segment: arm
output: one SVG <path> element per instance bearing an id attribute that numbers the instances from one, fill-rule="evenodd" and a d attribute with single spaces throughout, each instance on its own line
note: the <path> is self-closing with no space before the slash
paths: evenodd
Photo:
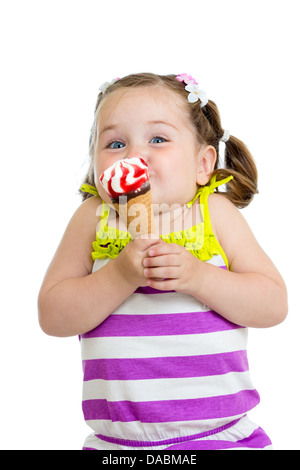
<path id="1" fill-rule="evenodd" d="M 95 235 L 97 221 L 96 212 L 100 202 L 100 198 L 90 198 L 81 205 L 70 221 L 64 235 L 46 274 L 40 290 L 38 301 L 39 321 L 41 327 L 45 333 L 55 336 L 70 336 L 82 334 L 96 327 L 110 314 L 140 285 L 145 281 L 142 271 L 142 260 L 148 247 L 155 244 L 158 240 L 136 240 L 128 244 L 116 259 L 112 260 L 95 273 L 91 273 L 93 264 L 90 254 Z"/>
<path id="2" fill-rule="evenodd" d="M 192 295 L 229 320 L 242 326 L 263 327 L 273 326 L 283 321 L 287 313 L 287 294 L 285 285 L 279 273 L 271 261 L 258 244 L 245 220 L 240 213 L 223 195 L 213 195 L 209 197 L 210 212 L 214 231 L 228 258 L 230 270 L 227 271 L 200 261 L 187 251 L 175 245 L 153 247 L 150 252 L 154 258 L 145 258 L 146 274 L 149 278 L 152 276 L 170 278 L 165 283 L 165 287 L 172 289 Z M 150 279 L 149 285 L 158 289 L 159 282 Z M 148 266 L 153 266 L 157 265 L 157 269 L 151 272 Z M 162 265 L 166 265 L 165 272 L 162 271 Z"/>

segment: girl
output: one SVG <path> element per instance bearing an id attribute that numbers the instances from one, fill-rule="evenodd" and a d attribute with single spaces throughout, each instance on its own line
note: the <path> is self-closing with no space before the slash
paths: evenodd
<path id="1" fill-rule="evenodd" d="M 284 282 L 271 261 L 258 244 L 238 209 L 247 206 L 257 191 L 257 174 L 254 162 L 245 145 L 222 128 L 217 107 L 198 87 L 194 79 L 186 74 L 162 76 L 136 73 L 103 86 L 98 97 L 90 140 L 90 167 L 82 189 L 84 201 L 71 220 L 45 277 L 39 296 L 39 318 L 41 327 L 47 334 L 59 336 L 80 335 L 84 373 L 83 410 L 85 419 L 94 432 L 86 440 L 84 449 L 181 449 L 270 448 L 271 442 L 263 430 L 249 420 L 246 413 L 259 403 L 259 396 L 251 382 L 246 353 L 247 327 L 268 327 L 282 322 L 287 314 L 287 295 Z M 111 206 L 110 200 L 99 181 L 100 174 L 115 161 L 140 155 L 148 165 L 158 236 L 144 236 L 133 240 Z M 226 142 L 225 169 L 219 169 L 219 143 Z M 218 186 L 226 184 L 226 192 L 218 193 Z"/>

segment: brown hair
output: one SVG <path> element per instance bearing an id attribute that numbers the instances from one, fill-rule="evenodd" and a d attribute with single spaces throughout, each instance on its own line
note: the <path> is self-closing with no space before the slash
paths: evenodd
<path id="1" fill-rule="evenodd" d="M 216 175 L 218 181 L 231 175 L 234 178 L 228 182 L 226 186 L 226 192 L 223 193 L 233 204 L 240 208 L 245 207 L 250 203 L 255 193 L 257 193 L 257 171 L 255 163 L 251 154 L 244 143 L 232 135 L 225 145 L 225 155 L 224 164 L 225 168 L 219 168 L 219 143 L 224 133 L 218 109 L 216 105 L 213 101 L 209 100 L 205 106 L 201 107 L 201 103 L 199 100 L 194 103 L 189 103 L 187 99 L 187 92 L 185 89 L 186 84 L 175 79 L 176 75 L 159 75 L 148 73 L 142 73 L 138 74 L 133 74 L 117 80 L 106 88 L 104 93 L 99 93 L 95 109 L 94 118 L 94 122 L 91 131 L 89 143 L 89 153 L 91 160 L 89 169 L 83 183 L 94 185 L 94 164 L 93 160 L 95 141 L 97 137 L 97 121 L 101 103 L 106 96 L 116 90 L 122 88 L 149 86 L 161 85 L 180 95 L 183 99 L 192 122 L 195 126 L 198 140 L 200 144 L 212 145 L 215 148 L 217 156 L 214 171 L 211 176 Z M 82 193 L 83 200 L 92 196 L 87 193 Z"/>

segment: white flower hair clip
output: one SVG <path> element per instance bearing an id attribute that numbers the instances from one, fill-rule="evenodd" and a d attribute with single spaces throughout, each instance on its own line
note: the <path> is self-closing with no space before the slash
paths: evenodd
<path id="1" fill-rule="evenodd" d="M 99 88 L 99 93 L 105 94 L 104 93 L 106 92 L 107 88 L 113 84 L 118 80 L 121 78 L 118 77 L 114 79 L 109 82 L 106 82 L 102 84 Z"/>
<path id="2" fill-rule="evenodd" d="M 180 74 L 175 77 L 178 81 L 186 83 L 185 90 L 189 92 L 188 96 L 188 100 L 190 103 L 194 103 L 199 100 L 200 100 L 201 104 L 201 108 L 205 106 L 208 102 L 207 93 L 203 90 L 199 89 L 197 81 L 190 75 L 189 75 L 185 73 L 184 74 Z"/>

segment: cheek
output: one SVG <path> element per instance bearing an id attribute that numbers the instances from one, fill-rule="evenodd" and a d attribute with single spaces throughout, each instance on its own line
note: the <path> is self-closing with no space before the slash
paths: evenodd
<path id="1" fill-rule="evenodd" d="M 94 168 L 94 179 L 95 185 L 99 194 L 99 195 L 105 202 L 109 202 L 109 200 L 108 196 L 106 192 L 100 183 L 99 178 L 102 173 L 105 169 L 104 167 L 103 169 L 101 164 L 100 166 L 99 159 L 98 161 L 95 157 Z"/>
<path id="2" fill-rule="evenodd" d="M 100 177 L 103 172 L 113 163 L 115 162 L 111 161 L 110 161 L 104 158 L 100 155 L 96 155 L 94 161 L 94 168 L 95 182 L 96 186 L 99 185 L 101 186 L 99 180 Z"/>
<path id="3" fill-rule="evenodd" d="M 98 193 L 101 198 L 105 200 L 107 195 L 106 192 L 100 183 L 99 180 L 97 181 L 95 181 L 95 185 L 97 189 Z"/>
<path id="4" fill-rule="evenodd" d="M 172 152 L 162 153 L 151 160 L 149 164 L 151 165 L 156 172 L 162 176 L 166 176 L 167 175 L 170 179 L 170 177 L 173 173 L 173 169 L 177 169 L 180 165 L 180 159 L 178 158 L 176 149 L 175 148 Z"/>

